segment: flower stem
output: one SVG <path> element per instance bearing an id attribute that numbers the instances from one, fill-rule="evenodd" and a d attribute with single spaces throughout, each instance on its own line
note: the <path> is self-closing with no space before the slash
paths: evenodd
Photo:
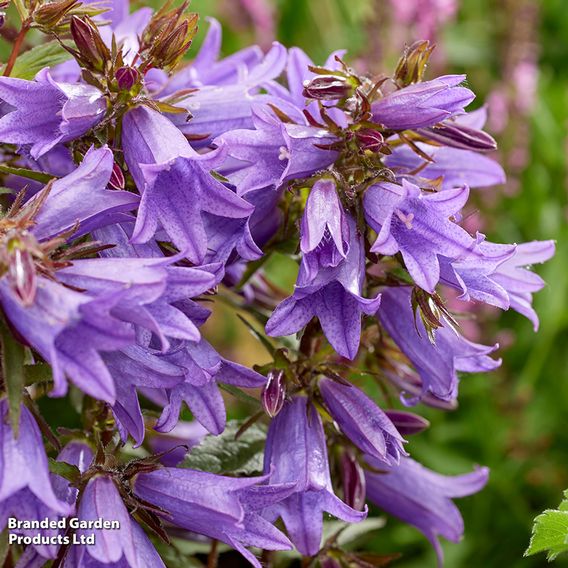
<path id="1" fill-rule="evenodd" d="M 208 556 L 207 563 L 207 568 L 217 568 L 218 562 L 218 540 L 214 539 L 211 543 L 211 548 Z"/>
<path id="2" fill-rule="evenodd" d="M 14 66 L 25 37 L 30 28 L 30 22 L 27 20 L 22 22 L 21 28 L 16 38 L 11 52 L 3 74 L 5 76 L 9 76 Z"/>

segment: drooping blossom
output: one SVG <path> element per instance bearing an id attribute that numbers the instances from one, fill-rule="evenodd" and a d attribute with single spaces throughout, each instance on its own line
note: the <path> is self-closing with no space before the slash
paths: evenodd
<path id="1" fill-rule="evenodd" d="M 293 484 L 294 490 L 289 496 L 266 510 L 265 515 L 270 519 L 282 518 L 290 538 L 300 553 L 307 556 L 314 556 L 320 550 L 323 526 L 323 513 L 327 512 L 347 522 L 357 522 L 366 518 L 366 511 L 357 511 L 342 502 L 334 493 L 331 482 L 325 436 L 321 419 L 317 411 L 305 397 L 297 396 L 290 402 L 286 403 L 278 415 L 272 420 L 267 437 L 264 462 L 264 471 L 269 477 L 269 484 Z"/>
<path id="2" fill-rule="evenodd" d="M 421 318 L 413 310 L 411 303 L 411 292 L 405 286 L 383 290 L 383 302 L 378 314 L 381 323 L 402 352 L 414 366 L 421 380 L 421 394 L 406 401 L 410 403 L 417 403 L 421 397 L 429 393 L 443 401 L 456 400 L 458 385 L 458 371 L 467 372 L 485 372 L 497 368 L 501 361 L 493 359 L 488 355 L 497 349 L 499 345 L 485 346 L 471 342 L 460 335 L 446 322 L 443 326 L 435 330 L 435 343 L 430 342 Z"/>
<path id="3" fill-rule="evenodd" d="M 446 476 L 433 472 L 410 458 L 402 458 L 400 464 L 395 466 L 384 466 L 379 462 L 371 459 L 368 461 L 382 473 L 366 470 L 367 499 L 388 513 L 418 528 L 428 539 L 436 550 L 439 567 L 443 561 L 443 553 L 438 539 L 440 535 L 453 542 L 460 542 L 464 529 L 462 517 L 452 499 L 471 495 L 481 490 L 487 482 L 490 471 L 483 466 L 468 474 L 456 476 Z"/>
<path id="4" fill-rule="evenodd" d="M 189 469 L 165 467 L 155 471 L 138 474 L 134 484 L 134 491 L 136 495 L 155 506 L 162 508 L 167 519 L 170 523 L 185 529 L 226 543 L 238 550 L 254 567 L 261 568 L 260 561 L 245 547 L 252 546 L 268 550 L 286 550 L 291 548 L 290 540 L 261 515 L 262 511 L 287 496 L 293 488 L 288 484 L 257 485 L 267 477 L 233 478 Z"/>
<path id="5" fill-rule="evenodd" d="M 43 69 L 33 81 L 8 77 L 0 77 L 0 100 L 7 104 L 8 108 L 0 119 L 0 141 L 20 146 L 31 145 L 30 154 L 35 160 L 59 144 L 73 140 L 84 134 L 102 120 L 106 111 L 106 102 L 101 92 L 91 85 L 56 82 L 50 75 L 48 69 Z"/>

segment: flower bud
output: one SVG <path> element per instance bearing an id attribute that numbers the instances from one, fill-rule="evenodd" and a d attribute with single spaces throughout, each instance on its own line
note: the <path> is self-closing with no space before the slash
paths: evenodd
<path id="1" fill-rule="evenodd" d="M 320 75 L 309 81 L 304 82 L 303 96 L 307 98 L 319 100 L 338 100 L 350 96 L 352 92 L 352 88 L 349 84 L 346 78 L 332 75 Z"/>
<path id="2" fill-rule="evenodd" d="M 109 185 L 114 189 L 120 190 L 124 189 L 125 185 L 125 179 L 122 170 L 119 165 L 115 162 L 113 166 L 112 172 L 109 181 Z"/>
<path id="3" fill-rule="evenodd" d="M 389 146 L 384 142 L 384 138 L 379 131 L 372 129 L 363 129 L 357 131 L 355 135 L 359 143 L 359 146 L 363 151 L 368 150 L 375 153 L 380 152 Z"/>
<path id="4" fill-rule="evenodd" d="M 59 25 L 62 21 L 69 13 L 74 8 L 79 4 L 79 0 L 61 0 L 42 4 L 39 8 L 34 11 L 33 16 L 35 22 L 41 26 L 48 29 L 54 28 Z"/>
<path id="5" fill-rule="evenodd" d="M 95 23 L 89 17 L 80 18 L 73 15 L 70 26 L 72 37 L 79 51 L 73 54 L 82 66 L 94 71 L 102 71 L 110 59 L 110 53 L 108 48 L 102 39 Z"/>
<path id="6" fill-rule="evenodd" d="M 183 56 L 190 46 L 197 30 L 197 18 L 193 13 L 186 17 L 181 19 L 179 23 L 172 27 L 165 25 L 155 39 L 150 48 L 148 58 L 151 62 L 153 66 L 160 68 L 171 68 L 175 66 Z"/>
<path id="7" fill-rule="evenodd" d="M 11 288 L 20 300 L 23 305 L 27 307 L 31 305 L 35 298 L 37 287 L 37 280 L 34 259 L 32 253 L 24 247 L 20 246 L 18 242 L 13 241 L 8 243 L 9 261 L 7 280 Z"/>
<path id="8" fill-rule="evenodd" d="M 346 450 L 341 457 L 341 468 L 343 487 L 343 498 L 344 502 L 355 510 L 362 511 L 365 505 L 366 489 L 366 483 L 363 469 L 353 454 L 350 450 Z"/>
<path id="9" fill-rule="evenodd" d="M 0 11 L 0 27 L 1 29 L 4 25 L 6 20 L 6 14 L 4 11 Z"/>
<path id="10" fill-rule="evenodd" d="M 116 71 L 115 76 L 119 89 L 126 91 L 130 91 L 134 85 L 138 82 L 139 76 L 139 72 L 134 68 L 129 66 L 125 66 L 120 68 Z"/>
<path id="11" fill-rule="evenodd" d="M 427 429 L 430 424 L 428 420 L 420 416 L 410 412 L 397 410 L 387 410 L 385 412 L 402 436 L 417 434 Z"/>
<path id="12" fill-rule="evenodd" d="M 281 370 L 273 370 L 268 373 L 267 382 L 262 393 L 262 400 L 263 408 L 269 416 L 273 418 L 279 413 L 283 406 L 285 400 L 286 394 L 284 379 L 284 372 Z"/>
<path id="13" fill-rule="evenodd" d="M 438 142 L 446 146 L 463 149 L 473 150 L 479 152 L 496 150 L 497 146 L 496 141 L 486 132 L 453 122 L 443 122 L 435 126 L 417 130 L 421 135 L 433 141 Z"/>
<path id="14" fill-rule="evenodd" d="M 427 40 L 422 40 L 414 43 L 405 49 L 404 53 L 399 60 L 395 73 L 395 80 L 401 86 L 405 86 L 421 81 L 431 54 L 434 48 Z"/>

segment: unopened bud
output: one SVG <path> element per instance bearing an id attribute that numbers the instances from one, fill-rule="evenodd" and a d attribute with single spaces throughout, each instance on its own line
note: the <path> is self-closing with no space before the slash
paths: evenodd
<path id="1" fill-rule="evenodd" d="M 171 68 L 175 66 L 183 56 L 190 46 L 197 30 L 197 15 L 191 14 L 181 19 L 177 25 L 171 27 L 166 23 L 151 45 L 149 52 L 149 59 L 155 67 L 162 68 Z M 175 16 L 176 20 L 179 16 Z"/>
<path id="2" fill-rule="evenodd" d="M 274 417 L 279 413 L 283 406 L 286 395 L 286 390 L 284 380 L 284 372 L 281 370 L 273 370 L 268 373 L 267 382 L 262 393 L 262 400 L 263 408 L 270 417 Z"/>
<path id="3" fill-rule="evenodd" d="M 483 131 L 476 129 L 454 122 L 444 122 L 432 127 L 424 128 L 416 130 L 424 137 L 447 146 L 456 148 L 472 150 L 480 152 L 487 151 L 494 151 L 497 147 L 497 143 L 490 135 Z"/>
<path id="4" fill-rule="evenodd" d="M 109 181 L 109 185 L 114 189 L 120 190 L 124 189 L 125 185 L 125 179 L 122 170 L 119 165 L 115 162 L 113 166 L 112 172 Z"/>
<path id="5" fill-rule="evenodd" d="M 134 85 L 138 82 L 139 76 L 139 72 L 134 68 L 129 66 L 125 66 L 120 68 L 116 71 L 115 76 L 119 89 L 126 91 L 130 91 Z"/>
<path id="6" fill-rule="evenodd" d="M 404 87 L 422 80 L 427 64 L 434 47 L 426 40 L 414 42 L 411 46 L 406 48 L 397 65 L 395 72 L 395 79 L 399 86 Z"/>
<path id="7" fill-rule="evenodd" d="M 102 71 L 107 63 L 110 59 L 110 51 L 102 39 L 95 23 L 89 17 L 80 18 L 74 15 L 71 20 L 71 33 L 78 50 L 76 57 L 83 66 L 94 71 Z"/>
<path id="8" fill-rule="evenodd" d="M 48 29 L 57 27 L 72 9 L 78 5 L 80 0 L 62 0 L 45 3 L 35 10 L 33 14 L 34 21 L 41 26 Z"/>
<path id="9" fill-rule="evenodd" d="M 389 146 L 385 144 L 383 135 L 379 131 L 372 129 L 363 129 L 357 131 L 355 135 L 359 143 L 360 150 L 367 150 L 373 152 L 380 152 Z"/>
<path id="10" fill-rule="evenodd" d="M 9 263 L 7 277 L 8 284 L 20 300 L 23 305 L 27 307 L 31 305 L 35 298 L 37 287 L 37 280 L 34 260 L 31 252 L 25 248 L 18 246 L 18 244 L 13 244 L 9 249 Z"/>
<path id="11" fill-rule="evenodd" d="M 304 83 L 303 96 L 307 98 L 319 100 L 339 100 L 350 96 L 353 90 L 346 78 L 340 76 L 330 75 L 320 75 Z"/>
<path id="12" fill-rule="evenodd" d="M 417 434 L 427 429 L 430 425 L 429 421 L 420 416 L 410 412 L 397 410 L 386 410 L 385 412 L 399 432 L 402 436 Z"/>
<path id="13" fill-rule="evenodd" d="M 359 511 L 364 510 L 366 493 L 366 482 L 363 469 L 351 451 L 347 450 L 343 454 L 341 458 L 341 468 L 343 487 L 343 499 L 345 503 L 354 509 Z"/>
<path id="14" fill-rule="evenodd" d="M 1 29 L 4 25 L 6 20 L 6 14 L 4 11 L 0 11 L 0 27 Z"/>

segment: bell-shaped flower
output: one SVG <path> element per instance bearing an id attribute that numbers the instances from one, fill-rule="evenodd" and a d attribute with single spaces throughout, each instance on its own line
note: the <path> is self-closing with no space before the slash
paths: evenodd
<path id="1" fill-rule="evenodd" d="M 539 321 L 538 317 L 532 306 L 532 294 L 542 289 L 545 285 L 543 279 L 527 268 L 531 265 L 544 262 L 552 258 L 555 252 L 555 241 L 533 241 L 516 245 L 515 253 L 502 263 L 492 275 L 492 279 L 506 291 L 509 297 L 510 307 L 528 318 L 533 323 L 534 331 L 538 331 Z"/>
<path id="2" fill-rule="evenodd" d="M 318 171 L 327 167 L 337 159 L 338 152 L 327 147 L 338 139 L 326 130 L 308 125 L 305 118 L 299 110 L 282 99 L 275 99 L 270 101 L 272 105 L 291 117 L 294 123 L 283 122 L 268 105 L 258 103 L 252 106 L 252 129 L 237 129 L 229 131 L 215 139 L 215 143 L 225 149 L 229 157 L 239 162 L 226 172 L 227 177 L 236 187 L 239 195 L 269 186 L 279 187 L 288 180 L 307 177 Z"/>
<path id="3" fill-rule="evenodd" d="M 350 359 L 354 359 L 358 350 L 361 332 L 361 314 L 373 315 L 377 312 L 380 302 L 380 295 L 372 299 L 366 299 L 361 296 L 365 270 L 364 246 L 353 219 L 346 215 L 350 241 L 348 247 L 347 257 L 335 267 L 325 267 L 320 269 L 316 277 L 312 279 L 302 262 L 293 295 L 281 302 L 274 311 L 266 325 L 266 333 L 271 336 L 281 336 L 290 335 L 305 327 L 314 316 L 318 317 L 325 335 L 337 353 Z"/>
<path id="4" fill-rule="evenodd" d="M 301 233 L 300 248 L 303 254 L 302 261 L 308 280 L 315 278 L 320 268 L 335 267 L 347 257 L 349 238 L 349 226 L 347 222 L 345 213 L 339 199 L 334 182 L 329 179 L 322 179 L 315 183 L 309 194 L 301 222 Z"/>
<path id="5" fill-rule="evenodd" d="M 439 566 L 443 565 L 443 552 L 438 539 L 440 535 L 453 542 L 459 542 L 464 532 L 463 520 L 459 511 L 451 499 L 469 496 L 480 491 L 487 483 L 489 472 L 487 468 L 481 467 L 468 474 L 453 476 L 442 475 L 428 469 L 410 458 L 403 458 L 398 466 L 385 466 L 380 462 L 369 459 L 370 464 L 381 472 L 367 470 L 365 474 L 367 499 L 374 504 L 388 513 L 417 528 L 426 536 L 436 550 Z"/>
<path id="6" fill-rule="evenodd" d="M 484 188 L 505 183 L 506 178 L 504 170 L 498 162 L 486 156 L 471 150 L 452 148 L 441 146 L 433 146 L 421 143 L 416 143 L 420 150 L 433 161 L 428 162 L 409 147 L 404 145 L 393 148 L 392 154 L 385 157 L 385 165 L 394 171 L 397 176 L 412 176 L 414 172 L 418 172 L 414 177 L 436 180 L 442 178 L 441 189 L 449 189 L 464 186 L 472 188 Z"/>
<path id="7" fill-rule="evenodd" d="M 217 383 L 224 383 L 239 387 L 254 388 L 264 386 L 266 378 L 251 369 L 223 358 L 217 353 L 209 343 L 202 339 L 199 343 L 183 342 L 164 355 L 164 360 L 181 368 L 186 380 L 167 390 L 168 402 L 156 426 L 157 431 L 168 432 L 178 423 L 182 403 L 186 402 L 195 418 L 212 434 L 217 435 L 224 430 L 226 422 L 226 412 L 224 402 Z"/>
<path id="8" fill-rule="evenodd" d="M 422 382 L 420 395 L 405 402 L 409 404 L 415 404 L 428 393 L 443 401 L 451 401 L 456 399 L 458 386 L 457 372 L 485 372 L 497 368 L 501 361 L 493 359 L 488 355 L 497 349 L 499 345 L 487 346 L 474 343 L 461 336 L 447 323 L 433 331 L 435 343 L 431 343 L 421 318 L 413 309 L 411 303 L 411 290 L 406 287 L 393 287 L 382 292 L 383 301 L 378 315 L 380 322 L 402 352 L 414 366 Z"/>
<path id="9" fill-rule="evenodd" d="M 142 529 L 133 519 L 125 505 L 113 479 L 105 475 L 97 475 L 89 480 L 82 494 L 77 514 L 78 522 L 104 520 L 118 522 L 119 527 L 95 529 L 77 529 L 76 539 L 94 536 L 94 544 L 74 545 L 70 547 L 62 565 L 66 568 L 102 568 L 109 565 L 127 568 L 165 567 L 158 553 Z"/>
<path id="10" fill-rule="evenodd" d="M 249 218 L 254 207 L 218 181 L 209 171 L 216 158 L 210 154 L 200 155 L 193 150 L 184 136 L 164 115 L 141 105 L 127 112 L 123 121 L 123 147 L 126 161 L 142 197 L 132 238 L 133 244 L 147 243 L 161 226 L 175 245 L 195 264 L 202 264 L 208 252 L 208 236 L 205 225 L 204 214 L 209 214 L 227 221 L 235 219 L 244 220 L 237 230 L 242 234 L 246 229 L 245 220 Z M 187 184 L 189 178 L 193 183 Z"/>
<path id="11" fill-rule="evenodd" d="M 194 93 L 180 101 L 176 106 L 187 109 L 192 118 L 188 121 L 180 114 L 171 116 L 172 121 L 183 133 L 196 138 L 199 145 L 206 145 L 214 139 L 224 133 L 239 129 L 252 128 L 252 107 L 253 103 L 272 99 L 269 95 L 259 93 L 261 87 L 276 79 L 281 73 L 285 65 L 287 50 L 280 44 L 275 41 L 272 47 L 262 60 L 248 70 L 246 74 L 241 75 L 236 83 L 227 85 L 204 85 Z"/>
<path id="12" fill-rule="evenodd" d="M 7 111 L 0 119 L 0 141 L 20 146 L 31 145 L 30 153 L 33 158 L 37 159 L 58 144 L 71 141 L 84 134 L 102 120 L 106 111 L 106 102 L 102 93 L 94 87 L 83 83 L 66 83 L 54 81 L 47 68 L 39 73 L 33 81 L 9 77 L 0 77 L 0 100 L 7 104 Z"/>
<path id="13" fill-rule="evenodd" d="M 472 91 L 459 85 L 465 81 L 465 75 L 445 75 L 430 81 L 416 83 L 393 92 L 372 103 L 372 113 L 374 121 L 382 124 L 389 129 L 398 130 L 414 129 L 432 126 L 450 117 L 464 112 L 464 108 L 476 97 Z"/>
<path id="14" fill-rule="evenodd" d="M 370 251 L 386 255 L 394 255 L 400 251 L 407 269 L 416 284 L 428 292 L 433 292 L 440 278 L 440 270 L 439 255 L 454 259 L 468 254 L 477 242 L 462 228 L 449 218 L 458 213 L 466 203 L 469 193 L 467 186 L 433 193 L 424 193 L 415 185 L 403 179 L 401 185 L 387 182 L 371 186 L 365 193 L 364 198 L 365 215 L 368 223 L 379 234 Z"/>
<path id="15" fill-rule="evenodd" d="M 260 561 L 244 547 L 252 546 L 267 550 L 286 550 L 291 548 L 290 540 L 261 516 L 262 511 L 288 495 L 293 488 L 288 484 L 275 485 L 256 485 L 266 480 L 266 476 L 262 477 L 242 478 L 227 477 L 189 469 L 165 467 L 148 473 L 141 473 L 135 478 L 134 493 L 143 500 L 164 510 L 168 522 L 192 532 L 225 542 L 240 552 L 255 568 L 261 568 Z"/>
<path id="16" fill-rule="evenodd" d="M 282 518 L 290 538 L 300 553 L 306 556 L 313 556 L 320 550 L 323 526 L 323 513 L 327 512 L 347 522 L 359 522 L 366 517 L 367 511 L 357 511 L 342 502 L 334 493 L 331 481 L 327 453 L 326 440 L 321 419 L 317 411 L 308 401 L 306 397 L 297 396 L 290 402 L 286 403 L 281 411 L 271 422 L 266 443 L 264 466 L 265 474 L 269 475 L 269 483 L 274 485 L 295 483 L 293 493 L 264 512 L 267 519 Z"/>
<path id="17" fill-rule="evenodd" d="M 19 422 L 19 431 L 17 436 L 13 431 L 8 416 L 8 401 L 4 398 L 0 402 L 0 527 L 4 529 L 10 517 L 22 520 L 40 520 L 50 515 L 65 516 L 73 513 L 73 506 L 55 494 L 50 475 L 47 457 L 39 428 L 30 411 L 22 404 Z"/>
<path id="18" fill-rule="evenodd" d="M 403 446 L 404 440 L 388 416 L 361 390 L 354 385 L 346 385 L 330 379 L 324 378 L 319 381 L 319 389 L 325 403 L 331 415 L 342 431 L 360 450 L 390 465 L 399 463 L 401 456 L 407 455 Z"/>

